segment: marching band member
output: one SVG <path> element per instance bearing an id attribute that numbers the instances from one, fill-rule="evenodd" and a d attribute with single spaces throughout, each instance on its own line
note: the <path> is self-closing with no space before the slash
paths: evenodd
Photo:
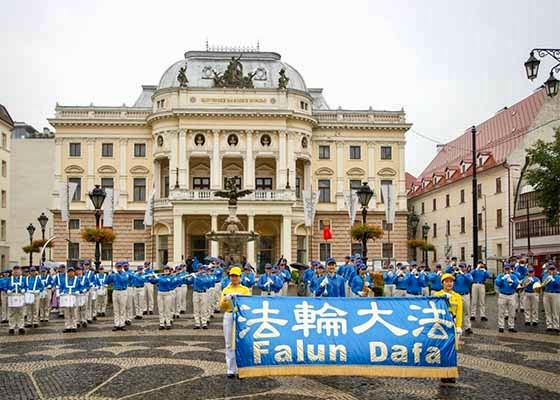
<path id="1" fill-rule="evenodd" d="M 226 353 L 227 378 L 231 379 L 235 378 L 237 374 L 237 367 L 235 353 L 232 344 L 234 340 L 233 333 L 233 313 L 232 296 L 239 295 L 251 296 L 251 290 L 240 283 L 241 269 L 238 267 L 234 267 L 229 270 L 230 284 L 221 292 L 220 307 L 224 312 L 223 325 Z"/>
<path id="2" fill-rule="evenodd" d="M 53 279 L 54 287 L 55 285 L 55 301 L 59 301 L 60 292 L 59 290 L 61 286 L 62 282 L 62 281 L 66 275 L 66 268 L 64 264 L 60 264 L 62 265 L 59 265 L 58 270 L 55 275 Z M 64 308 L 59 306 L 58 309 L 58 318 L 64 318 Z"/>
<path id="3" fill-rule="evenodd" d="M 231 280 L 228 273 L 230 268 L 226 268 L 226 275 L 222 280 L 220 284 L 222 292 L 231 282 Z M 238 265 L 234 265 L 235 268 Z"/>
<path id="4" fill-rule="evenodd" d="M 527 259 L 521 258 L 515 266 L 514 272 L 516 273 L 520 282 L 522 282 L 526 277 L 528 273 Z M 524 313 L 523 304 L 524 306 L 524 291 L 520 291 L 516 293 L 516 311 L 519 310 Z"/>
<path id="5" fill-rule="evenodd" d="M 281 288 L 283 283 L 277 276 L 272 274 L 272 266 L 270 263 L 266 263 L 264 268 L 266 272 L 260 276 L 258 281 L 257 286 L 261 291 L 261 295 L 274 296 Z"/>
<path id="6" fill-rule="evenodd" d="M 207 325 L 209 316 L 208 311 L 208 294 L 207 292 L 209 288 L 214 286 L 213 280 L 206 272 L 208 267 L 200 263 L 198 266 L 198 272 L 191 276 L 187 280 L 192 287 L 193 291 L 193 315 L 195 324 L 194 329 L 207 329 Z"/>
<path id="7" fill-rule="evenodd" d="M 424 265 L 420 265 L 419 268 L 419 273 L 424 279 L 423 278 L 422 289 L 422 296 L 429 296 L 430 291 L 428 277 L 428 271 L 426 266 Z"/>
<path id="8" fill-rule="evenodd" d="M 422 289 L 426 281 L 424 273 L 420 272 L 416 269 L 412 269 L 411 271 L 407 273 L 405 277 L 406 287 L 406 296 L 422 296 Z"/>
<path id="9" fill-rule="evenodd" d="M 345 284 L 344 279 L 340 276 L 336 274 L 336 260 L 333 258 L 329 258 L 327 261 L 327 273 L 322 280 L 317 283 L 317 287 L 315 291 L 315 296 L 332 297 L 346 297 Z"/>
<path id="10" fill-rule="evenodd" d="M 346 283 L 346 277 L 348 273 L 348 271 L 354 269 L 354 267 L 351 263 L 352 256 L 345 256 L 345 260 L 343 265 L 342 265 L 337 268 L 337 274 L 344 278 Z"/>
<path id="11" fill-rule="evenodd" d="M 143 311 L 143 315 L 153 315 L 154 303 L 154 286 L 150 281 L 146 281 L 144 286 L 145 290 L 145 307 Z M 144 274 L 148 276 L 154 273 L 153 269 L 150 261 L 144 261 Z"/>
<path id="12" fill-rule="evenodd" d="M 534 274 L 534 267 L 529 267 L 527 276 L 520 284 L 521 288 L 524 292 L 524 303 L 522 306 L 524 310 L 525 322 L 525 326 L 538 326 L 538 312 L 539 298 L 533 287 L 534 283 L 540 283 L 540 281 Z"/>
<path id="13" fill-rule="evenodd" d="M 471 275 L 467 269 L 467 264 L 462 261 L 459 265 L 459 270 L 454 270 L 455 282 L 454 280 L 453 290 L 458 293 L 462 297 L 463 301 L 463 310 L 464 314 L 462 319 L 463 323 L 463 332 L 467 335 L 472 334 L 472 331 L 470 317 L 470 286 L 472 283 L 473 279 Z"/>
<path id="14" fill-rule="evenodd" d="M 317 263 L 316 261 L 312 260 L 309 265 L 310 266 L 304 270 L 303 274 L 303 278 L 306 288 L 306 296 L 311 296 L 312 292 L 311 289 L 311 285 L 314 279 L 315 275 L 315 270 Z"/>
<path id="15" fill-rule="evenodd" d="M 121 262 L 124 271 L 129 277 L 129 284 L 126 290 L 126 295 L 127 295 L 126 299 L 125 322 L 126 325 L 131 325 L 131 322 L 134 316 L 134 309 L 133 305 L 134 289 L 130 283 L 132 278 L 133 273 L 130 269 L 129 261 L 125 260 Z"/>
<path id="16" fill-rule="evenodd" d="M 8 298 L 6 292 L 6 286 L 11 274 L 11 270 L 7 269 L 2 272 L 2 277 L 0 277 L 0 307 L 1 305 L 0 317 L 1 323 L 8 323 Z"/>
<path id="17" fill-rule="evenodd" d="M 69 266 L 65 275 L 60 278 L 60 285 L 58 289 L 60 297 L 67 295 L 68 303 L 60 305 L 64 309 L 64 333 L 77 332 L 78 324 L 78 308 L 76 302 L 76 296 L 79 292 L 79 281 L 75 274 L 74 267 Z"/>
<path id="18" fill-rule="evenodd" d="M 222 280 L 224 276 L 224 270 L 222 266 L 222 263 L 220 259 L 216 259 L 216 262 L 213 262 L 213 269 L 212 273 L 214 280 L 214 286 L 212 303 L 212 307 L 210 311 L 210 315 L 215 312 L 220 312 L 220 305 L 219 305 L 221 294 L 221 290 L 222 290 L 220 285 Z"/>
<path id="19" fill-rule="evenodd" d="M 498 324 L 499 332 L 504 332 L 504 323 L 506 312 L 512 317 L 508 319 L 508 324 L 509 328 L 508 331 L 513 332 L 518 332 L 515 328 L 515 318 L 512 318 L 515 314 L 515 294 L 519 281 L 516 274 L 512 274 L 511 264 L 504 264 L 504 272 L 499 274 L 496 279 L 495 284 L 499 292 L 498 303 Z"/>
<path id="20" fill-rule="evenodd" d="M 367 272 L 367 267 L 365 264 L 361 264 L 358 269 L 358 275 L 354 276 L 354 277 L 351 283 L 351 290 L 354 297 L 368 297 L 370 292 L 374 288 L 372 283 L 371 278 Z"/>
<path id="21" fill-rule="evenodd" d="M 549 264 L 548 269 L 548 276 L 542 279 L 542 284 L 544 287 L 544 292 L 543 299 L 545 311 L 546 325 L 547 331 L 553 331 L 559 334 L 560 330 L 560 276 L 554 264 Z"/>
<path id="22" fill-rule="evenodd" d="M 40 269 L 40 276 L 41 282 L 43 286 L 43 290 L 40 294 L 39 307 L 39 322 L 49 322 L 50 311 L 50 307 L 52 295 L 53 281 L 52 276 L 48 274 L 48 268 L 43 265 Z"/>
<path id="23" fill-rule="evenodd" d="M 112 285 L 113 289 L 112 293 L 112 297 L 114 320 L 114 324 L 113 331 L 125 331 L 128 296 L 127 291 L 130 281 L 130 275 L 125 271 L 122 262 L 118 261 L 115 264 L 116 271 L 109 275 L 105 281 L 105 285 Z"/>
<path id="24" fill-rule="evenodd" d="M 24 310 L 25 306 L 23 296 L 26 291 L 26 285 L 25 280 L 22 275 L 21 267 L 17 265 L 12 268 L 12 275 L 6 283 L 6 290 L 8 301 L 8 314 L 9 334 L 14 334 L 16 329 L 18 329 L 18 333 L 25 334 L 24 323 Z"/>
<path id="25" fill-rule="evenodd" d="M 241 276 L 241 284 L 246 287 L 250 289 L 252 289 L 255 284 L 255 275 L 250 264 L 246 263 L 243 268 L 243 272 Z"/>
<path id="26" fill-rule="evenodd" d="M 92 284 L 84 273 L 82 266 L 75 269 L 75 274 L 78 281 L 78 289 L 76 297 L 77 299 L 77 307 L 79 320 L 77 325 L 86 328 L 88 324 L 87 315 L 87 302 L 88 294 L 91 288 Z"/>
<path id="27" fill-rule="evenodd" d="M 394 293 L 396 298 L 397 297 L 404 297 L 407 295 L 407 291 L 408 285 L 406 269 L 407 269 L 406 265 L 401 265 L 399 270 L 396 275 L 396 279 L 395 281 L 396 287 Z"/>
<path id="28" fill-rule="evenodd" d="M 91 264 L 90 260 L 85 260 L 83 263 L 84 275 L 89 283 L 89 288 L 86 294 L 86 317 L 87 323 L 92 323 L 93 320 L 96 320 L 96 316 L 94 312 L 95 308 L 96 296 L 96 290 L 94 285 L 95 271 L 95 266 Z"/>
<path id="29" fill-rule="evenodd" d="M 384 296 L 387 297 L 393 297 L 395 294 L 396 284 L 396 273 L 394 272 L 394 268 L 393 264 L 390 264 L 388 269 L 389 270 L 383 273 L 384 289 Z M 397 262 L 397 267 L 398 267 L 403 264 Z"/>
<path id="30" fill-rule="evenodd" d="M 106 313 L 107 301 L 108 300 L 107 291 L 107 287 L 106 280 L 108 276 L 105 272 L 103 266 L 100 266 L 98 272 L 95 277 L 94 283 L 97 291 L 96 308 L 96 315 L 105 317 Z"/>
<path id="31" fill-rule="evenodd" d="M 284 259 L 283 259 L 279 266 L 279 277 L 282 279 L 283 283 L 281 291 L 281 295 L 286 296 L 288 295 L 288 291 L 289 283 L 291 280 L 291 272 L 289 268 L 286 264 L 286 260 Z"/>
<path id="32" fill-rule="evenodd" d="M 132 287 L 133 293 L 133 306 L 135 317 L 135 319 L 142 319 L 143 312 L 145 308 L 145 283 L 147 278 L 144 274 L 144 269 L 143 265 L 138 265 L 136 272 L 131 275 L 131 279 L 130 283 Z"/>
<path id="33" fill-rule="evenodd" d="M 491 277 L 486 268 L 486 266 L 483 262 L 479 262 L 477 267 L 471 273 L 473 281 L 471 289 L 472 293 L 472 304 L 470 320 L 472 321 L 476 320 L 477 313 L 480 316 L 481 321 L 487 321 L 485 305 L 485 282 Z"/>
<path id="34" fill-rule="evenodd" d="M 156 276 L 153 272 L 150 276 L 149 279 L 152 284 L 157 285 L 158 291 L 159 319 L 159 330 L 171 329 L 173 317 L 173 305 L 174 307 L 172 292 L 176 286 L 175 287 L 177 278 L 171 275 L 171 266 L 165 265 L 163 269 L 163 274 Z"/>
<path id="35" fill-rule="evenodd" d="M 442 271 L 442 267 L 441 263 L 437 262 L 435 266 L 435 271 L 428 273 L 427 278 L 428 281 L 430 286 L 430 292 L 432 293 L 437 292 L 443 289 L 443 286 L 441 281 Z"/>
<path id="36" fill-rule="evenodd" d="M 319 285 L 323 280 L 325 276 L 325 269 L 324 265 L 317 261 L 311 263 L 314 263 L 316 267 L 315 268 L 315 273 L 310 284 L 309 288 L 313 296 L 316 296 L 316 293 L 319 287 Z"/>
<path id="37" fill-rule="evenodd" d="M 26 285 L 27 289 L 26 296 L 29 296 L 31 302 L 26 302 L 27 313 L 28 323 L 28 327 L 33 327 L 35 328 L 39 326 L 39 315 L 40 295 L 44 288 L 41 280 L 37 273 L 36 267 L 30 267 L 30 275 L 26 277 Z"/>

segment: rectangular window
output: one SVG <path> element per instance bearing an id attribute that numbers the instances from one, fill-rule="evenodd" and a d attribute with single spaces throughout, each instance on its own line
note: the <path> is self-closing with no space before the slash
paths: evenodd
<path id="1" fill-rule="evenodd" d="M 114 187 L 114 179 L 111 177 L 101 178 L 101 187 L 104 189 L 113 189 Z"/>
<path id="2" fill-rule="evenodd" d="M 433 223 L 433 238 L 436 238 L 437 236 L 437 223 Z"/>
<path id="3" fill-rule="evenodd" d="M 4 133 L 2 133 L 2 147 L 3 149 L 7 149 L 7 135 Z"/>
<path id="4" fill-rule="evenodd" d="M 322 232 L 325 227 L 326 226 L 331 227 L 331 220 L 319 220 L 319 230 Z"/>
<path id="5" fill-rule="evenodd" d="M 113 144 L 111 143 L 102 143 L 102 157 L 113 157 Z"/>
<path id="6" fill-rule="evenodd" d="M 144 261 L 145 259 L 145 244 L 143 243 L 134 243 L 133 247 L 133 257 L 134 261 Z"/>
<path id="7" fill-rule="evenodd" d="M 496 251 L 496 255 L 497 257 L 501 257 L 502 255 L 502 245 L 503 244 L 499 243 L 497 245 Z"/>
<path id="8" fill-rule="evenodd" d="M 448 194 L 446 194 L 446 207 L 450 207 L 450 195 Z"/>
<path id="9" fill-rule="evenodd" d="M 136 230 L 144 230 L 145 228 L 144 222 L 143 219 L 134 219 L 133 224 L 133 229 Z"/>
<path id="10" fill-rule="evenodd" d="M 6 241 L 6 231 L 7 229 L 6 224 L 7 224 L 6 220 L 1 220 L 0 223 L 0 240 L 5 241 Z"/>
<path id="11" fill-rule="evenodd" d="M 146 199 L 146 178 L 134 178 L 133 182 L 134 194 L 133 201 L 145 201 Z"/>
<path id="12" fill-rule="evenodd" d="M 4 190 L 2 190 L 1 193 L 1 206 L 2 208 L 6 208 L 7 206 L 7 192 Z"/>
<path id="13" fill-rule="evenodd" d="M 164 181 L 163 192 L 163 198 L 168 198 L 169 196 L 169 176 L 167 175 L 165 175 L 163 181 Z"/>
<path id="14" fill-rule="evenodd" d="M 392 160 L 392 147 L 390 146 L 380 146 L 381 152 L 381 160 Z"/>
<path id="15" fill-rule="evenodd" d="M 210 187 L 210 178 L 208 177 L 193 177 L 193 189 L 196 190 L 208 190 Z"/>
<path id="16" fill-rule="evenodd" d="M 297 199 L 301 199 L 301 179 L 300 177 L 296 177 L 296 187 L 295 189 L 296 193 L 296 197 Z"/>
<path id="17" fill-rule="evenodd" d="M 349 146 L 350 155 L 349 155 L 351 160 L 360 160 L 361 158 L 361 147 L 359 146 Z"/>
<path id="18" fill-rule="evenodd" d="M 387 259 L 388 258 L 393 258 L 393 243 L 382 243 L 382 257 Z"/>
<path id="19" fill-rule="evenodd" d="M 479 183 L 477 185 L 477 196 L 478 198 L 482 198 L 482 185 L 483 184 Z"/>
<path id="20" fill-rule="evenodd" d="M 321 261 L 325 262 L 327 259 L 331 257 L 331 244 L 329 243 L 320 243 L 319 246 L 320 257 L 320 261 Z"/>
<path id="21" fill-rule="evenodd" d="M 272 178 L 268 177 L 260 177 L 255 179 L 255 189 L 258 190 L 264 191 L 268 191 L 272 190 L 273 184 Z"/>
<path id="22" fill-rule="evenodd" d="M 69 143 L 69 156 L 72 157 L 80 157 L 81 155 L 81 143 Z"/>
<path id="23" fill-rule="evenodd" d="M 499 228 L 503 226 L 502 223 L 502 209 L 497 209 L 496 212 L 496 226 Z"/>
<path id="24" fill-rule="evenodd" d="M 2 172 L 2 177 L 7 177 L 7 162 L 3 160 L 2 161 L 2 170 L 1 174 Z"/>
<path id="25" fill-rule="evenodd" d="M 460 222 L 460 229 L 461 227 L 460 233 L 464 233 L 466 232 L 465 221 L 465 217 L 461 217 Z"/>
<path id="26" fill-rule="evenodd" d="M 302 263 L 306 263 L 307 261 L 307 240 L 306 236 L 297 235 L 297 262 Z"/>
<path id="27" fill-rule="evenodd" d="M 327 160 L 330 159 L 330 146 L 326 145 L 320 145 L 319 148 L 319 159 L 323 159 Z"/>
<path id="28" fill-rule="evenodd" d="M 80 219 L 69 219 L 68 222 L 68 229 L 79 230 L 80 228 Z"/>
<path id="29" fill-rule="evenodd" d="M 382 222 L 382 229 L 385 231 L 392 231 L 393 229 L 393 224 L 391 223 L 387 223 L 386 219 L 385 221 L 384 219 Z"/>
<path id="30" fill-rule="evenodd" d="M 461 189 L 460 194 L 460 203 L 465 203 L 465 193 L 464 189 Z"/>
<path id="31" fill-rule="evenodd" d="M 464 261 L 465 259 L 465 247 L 461 247 L 460 250 L 460 261 Z"/>
<path id="32" fill-rule="evenodd" d="M 478 229 L 479 231 L 483 230 L 482 222 L 483 223 L 482 213 L 478 213 L 477 215 L 477 219 Z"/>
<path id="33" fill-rule="evenodd" d="M 380 184 L 381 187 L 386 186 L 392 186 L 392 180 L 382 180 L 381 179 Z M 384 203 L 385 201 L 383 195 L 383 190 L 381 190 L 381 202 Z"/>
<path id="34" fill-rule="evenodd" d="M 77 185 L 73 196 L 72 199 L 72 201 L 80 201 L 81 199 L 81 178 L 69 178 L 68 181 L 70 183 L 74 183 Z"/>
<path id="35" fill-rule="evenodd" d="M 433 202 L 433 211 L 436 211 L 437 209 L 437 201 L 434 197 Z"/>
<path id="36" fill-rule="evenodd" d="M 237 188 L 240 189 L 242 184 L 241 177 L 235 177 L 235 183 Z M 226 184 L 226 179 L 229 177 L 224 177 L 224 181 L 223 186 L 225 190 Z"/>
<path id="37" fill-rule="evenodd" d="M 501 193 L 502 191 L 502 186 L 501 177 L 497 177 L 496 180 L 496 193 Z"/>
<path id="38" fill-rule="evenodd" d="M 350 191 L 355 191 L 359 190 L 362 185 L 361 182 L 361 180 L 350 180 Z"/>
<path id="39" fill-rule="evenodd" d="M 425 213 L 425 206 L 423 201 L 421 204 L 421 215 L 424 215 Z"/>
<path id="40" fill-rule="evenodd" d="M 319 198 L 319 202 L 322 203 L 328 203 L 331 201 L 330 186 L 330 180 L 319 180 L 318 183 L 319 193 L 320 191 Z"/>
<path id="41" fill-rule="evenodd" d="M 112 243 L 101 243 L 101 260 L 108 261 L 112 260 L 113 258 L 113 248 Z"/>
<path id="42" fill-rule="evenodd" d="M 79 242 L 68 242 L 68 259 L 71 260 L 79 260 L 80 256 L 80 246 Z"/>
<path id="43" fill-rule="evenodd" d="M 145 157 L 146 155 L 146 144 L 140 143 L 135 143 L 134 146 L 134 157 Z"/>
<path id="44" fill-rule="evenodd" d="M 446 235 L 449 236 L 450 234 L 450 220 L 447 220 L 446 223 Z"/>

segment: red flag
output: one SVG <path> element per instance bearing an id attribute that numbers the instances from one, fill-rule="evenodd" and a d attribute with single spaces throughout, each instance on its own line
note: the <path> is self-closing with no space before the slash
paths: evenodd
<path id="1" fill-rule="evenodd" d="M 323 238 L 324 240 L 328 240 L 332 239 L 332 234 L 330 228 L 330 226 L 326 225 L 325 225 L 323 229 Z"/>

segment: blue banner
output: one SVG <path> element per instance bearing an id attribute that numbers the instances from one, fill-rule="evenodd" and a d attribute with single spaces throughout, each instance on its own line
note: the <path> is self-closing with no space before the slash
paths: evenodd
<path id="1" fill-rule="evenodd" d="M 240 377 L 295 375 L 335 375 L 401 377 L 420 377 L 441 378 L 458 376 L 454 321 L 448 310 L 447 299 L 442 297 L 338 298 L 237 296 L 235 300 L 234 327 L 236 357 Z"/>

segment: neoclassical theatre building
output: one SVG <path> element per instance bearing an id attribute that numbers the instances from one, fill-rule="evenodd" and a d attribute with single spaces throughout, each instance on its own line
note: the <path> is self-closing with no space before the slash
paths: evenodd
<path id="1" fill-rule="evenodd" d="M 213 194 L 223 188 L 225 177 L 239 176 L 238 186 L 254 192 L 238 201 L 238 215 L 246 228 L 259 234 L 258 240 L 247 243 L 245 256 L 252 265 L 262 265 L 283 256 L 292 261 L 324 260 L 331 255 L 338 258 L 361 249 L 350 237 L 350 220 L 343 196 L 366 181 L 376 193 L 369 206 L 368 222 L 384 224 L 384 205 L 380 190 L 381 185 L 394 185 L 397 212 L 390 234 L 368 246 L 369 258 L 405 260 L 407 254 L 406 233 L 407 209 L 405 185 L 405 134 L 409 127 L 403 110 L 390 111 L 330 109 L 321 89 L 307 87 L 302 76 L 276 53 L 257 51 L 208 51 L 189 51 L 164 72 L 157 86 L 145 85 L 133 106 L 110 107 L 57 105 L 51 123 L 56 129 L 56 159 L 53 207 L 56 239 L 52 254 L 56 260 L 93 258 L 94 246 L 81 240 L 80 230 L 94 225 L 93 208 L 87 194 L 96 183 L 119 193 L 112 227 L 117 237 L 113 245 L 102 246 L 102 262 L 109 265 L 112 260 L 125 259 L 135 262 L 152 259 L 157 265 L 178 263 L 189 257 L 219 256 L 228 252 L 219 243 L 206 240 L 207 232 L 220 229 L 228 213 L 227 201 Z M 77 183 L 79 188 L 71 200 L 69 223 L 61 221 L 58 184 L 67 181 Z M 313 227 L 305 227 L 302 194 L 306 190 L 320 193 Z M 144 213 L 152 191 L 156 191 L 152 226 L 143 226 Z M 322 235 L 325 224 L 331 228 L 333 238 L 325 242 Z"/>

